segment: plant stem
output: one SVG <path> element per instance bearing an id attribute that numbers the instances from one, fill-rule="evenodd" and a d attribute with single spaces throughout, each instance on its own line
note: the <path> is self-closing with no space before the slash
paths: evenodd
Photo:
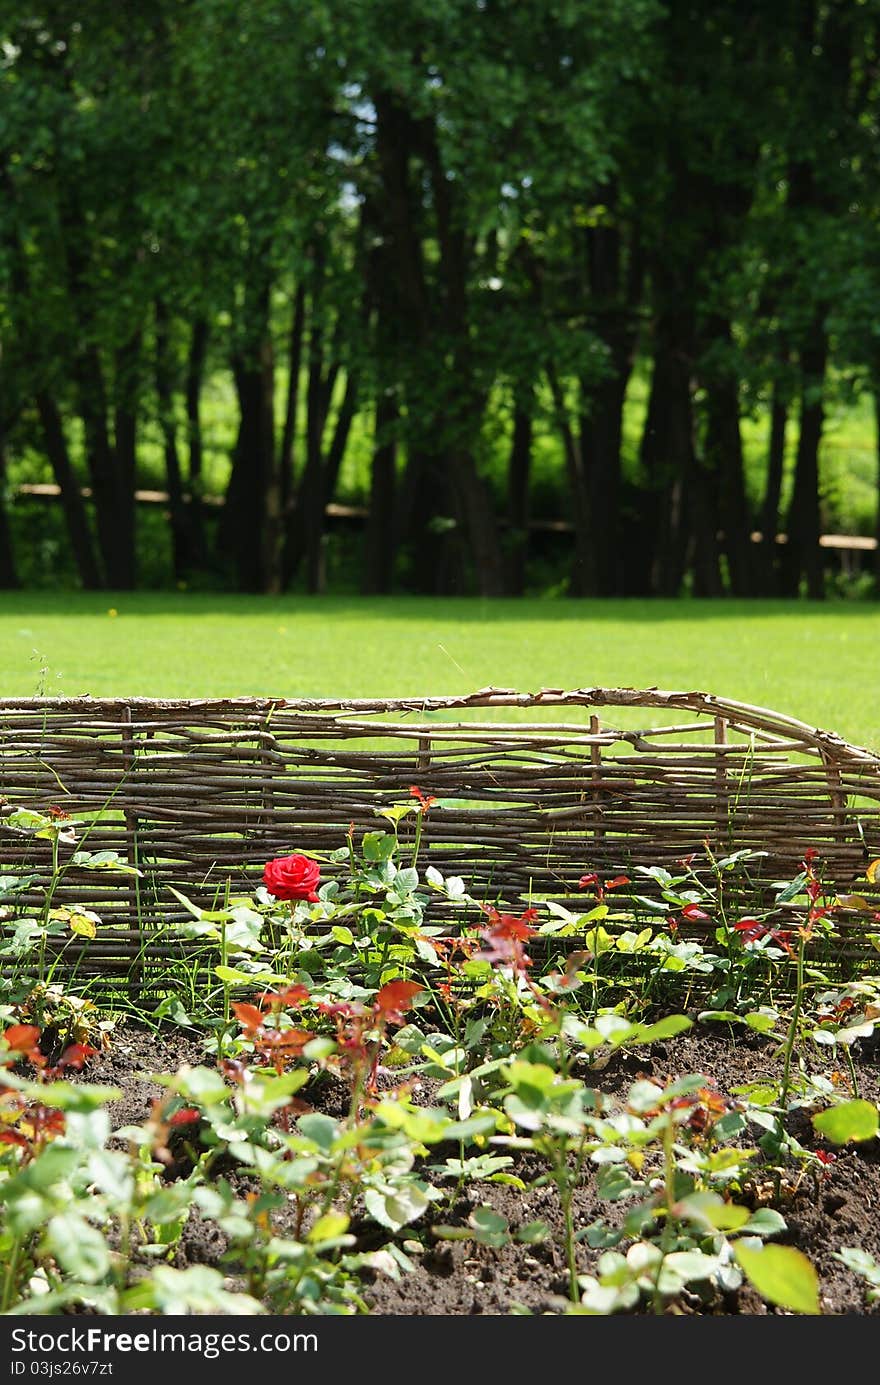
<path id="1" fill-rule="evenodd" d="M 672 1118 L 668 1115 L 663 1131 L 664 1185 L 665 1218 L 660 1247 L 661 1254 L 654 1286 L 653 1305 L 654 1313 L 658 1315 L 663 1313 L 663 1298 L 660 1288 L 660 1283 L 665 1257 L 669 1252 L 675 1231 L 675 1177 L 674 1130 Z"/>
<path id="2" fill-rule="evenodd" d="M 415 869 L 417 864 L 422 837 L 423 823 L 423 812 L 419 811 L 416 816 L 415 833 L 413 855 L 411 865 Z"/>
<path id="3" fill-rule="evenodd" d="M 21 1238 L 16 1238 L 13 1243 L 12 1249 L 4 1277 L 1 1308 L 4 1315 L 11 1306 L 15 1291 L 17 1280 L 18 1263 L 21 1249 Z"/>
<path id="4" fill-rule="evenodd" d="M 570 1299 L 573 1304 L 578 1304 L 580 1300 L 580 1289 L 576 1262 L 572 1197 L 573 1189 L 567 1186 L 565 1192 L 560 1189 L 563 1216 L 570 1289 Z"/>
<path id="5" fill-rule="evenodd" d="M 850 1045 L 846 1044 L 844 1047 L 846 1059 L 849 1071 L 852 1089 L 852 1094 L 854 1098 L 859 1098 L 859 1085 Z"/>
<path id="6" fill-rule="evenodd" d="M 228 979 L 224 979 L 222 984 L 223 1004 L 223 1026 L 218 1043 L 218 1058 L 223 1058 L 226 1037 L 230 1022 L 230 987 Z M 228 967 L 227 922 L 224 910 L 224 915 L 221 921 L 221 945 L 220 950 L 221 964 L 224 969 Z"/>
<path id="7" fill-rule="evenodd" d="M 780 1093 L 780 1104 L 785 1107 L 790 1088 L 790 1078 L 792 1057 L 795 1045 L 800 1018 L 803 996 L 804 975 L 805 935 L 801 932 L 797 955 L 796 990 L 794 1006 L 786 1040 L 782 1083 Z"/>

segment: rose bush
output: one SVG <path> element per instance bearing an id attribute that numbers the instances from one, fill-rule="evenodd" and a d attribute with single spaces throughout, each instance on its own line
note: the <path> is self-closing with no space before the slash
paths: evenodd
<path id="1" fill-rule="evenodd" d="M 305 900 L 315 903 L 318 899 L 317 889 L 320 879 L 320 868 L 318 862 L 304 855 L 294 854 L 271 860 L 264 866 L 263 881 L 268 891 L 277 899 L 288 901 Z"/>

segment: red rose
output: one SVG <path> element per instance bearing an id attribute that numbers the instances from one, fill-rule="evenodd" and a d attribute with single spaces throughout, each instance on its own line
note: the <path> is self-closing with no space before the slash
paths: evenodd
<path id="1" fill-rule="evenodd" d="M 317 888 L 320 878 L 320 868 L 317 862 L 303 855 L 296 854 L 274 859 L 264 866 L 263 881 L 267 889 L 276 899 L 288 901 L 303 900 L 314 902 L 318 900 Z"/>

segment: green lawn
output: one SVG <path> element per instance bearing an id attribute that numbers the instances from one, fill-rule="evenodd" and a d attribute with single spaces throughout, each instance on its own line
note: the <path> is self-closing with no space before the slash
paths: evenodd
<path id="1" fill-rule="evenodd" d="M 202 696 L 207 695 L 362 696 L 459 694 L 491 684 L 527 691 L 544 687 L 649 686 L 710 691 L 771 707 L 840 733 L 858 743 L 880 747 L 880 700 L 877 677 L 880 606 L 849 603 L 824 604 L 642 601 L 577 602 L 327 598 L 318 600 L 177 594 L 63 595 L 24 593 L 0 597 L 0 696 L 54 694 Z"/>

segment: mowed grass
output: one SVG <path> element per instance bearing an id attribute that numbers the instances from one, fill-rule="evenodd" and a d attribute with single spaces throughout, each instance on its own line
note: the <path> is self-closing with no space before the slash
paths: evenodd
<path id="1" fill-rule="evenodd" d="M 669 601 L 512 601 L 324 598 L 261 598 L 184 594 L 20 594 L 0 597 L 0 696 L 63 695 L 192 697 L 238 695 L 327 697 L 461 694 L 491 685 L 533 692 L 543 687 L 625 686 L 704 690 L 767 706 L 837 732 L 855 742 L 880 749 L 880 609 L 869 604 Z"/>

